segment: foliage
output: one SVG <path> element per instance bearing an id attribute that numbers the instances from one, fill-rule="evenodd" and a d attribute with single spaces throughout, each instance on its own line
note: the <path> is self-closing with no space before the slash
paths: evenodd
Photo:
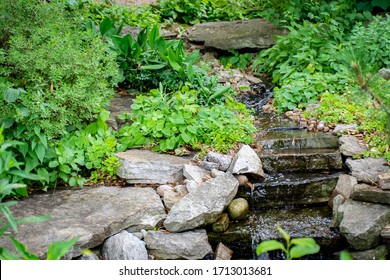
<path id="1" fill-rule="evenodd" d="M 113 86 L 117 83 L 118 73 L 116 64 L 113 57 L 108 53 L 107 48 L 98 38 L 93 38 L 89 33 L 80 31 L 80 20 L 77 15 L 73 17 L 64 10 L 64 6 L 60 0 L 49 4 L 38 4 L 34 1 L 20 0 L 20 3 L 30 8 L 25 11 L 15 10 L 22 14 L 14 14 L 20 21 L 1 22 L 0 26 L 7 30 L 10 23 L 14 23 L 10 37 L 5 46 L 5 55 L 0 58 L 0 75 L 7 78 L 8 82 L 0 81 L 0 106 L 5 109 L 0 111 L 0 123 L 5 124 L 6 128 L 14 128 L 18 125 L 25 125 L 25 133 L 31 133 L 38 125 L 49 139 L 59 137 L 69 129 L 85 120 L 91 121 L 113 95 Z M 32 14 L 24 15 L 29 10 Z M 29 20 L 25 22 L 24 17 Z M 2 0 L 8 2 L 14 1 Z M 15 5 L 10 3 L 11 7 Z"/>
<path id="2" fill-rule="evenodd" d="M 223 56 L 219 58 L 221 62 L 224 67 L 230 67 L 237 68 L 243 70 L 245 70 L 251 63 L 254 57 L 254 54 L 250 53 L 239 53 L 238 51 L 234 50 L 230 50 L 229 52 L 233 55 L 227 56 Z"/>
<path id="3" fill-rule="evenodd" d="M 278 227 L 277 229 L 281 234 L 285 241 L 285 244 L 276 240 L 270 240 L 261 242 L 256 249 L 257 256 L 265 252 L 269 251 L 278 250 L 282 250 L 285 254 L 287 259 L 290 260 L 299 258 L 309 254 L 314 254 L 319 252 L 320 247 L 313 238 L 291 238 L 282 228 Z"/>
<path id="4" fill-rule="evenodd" d="M 132 124 L 124 128 L 120 131 L 122 148 L 146 146 L 144 147 L 151 147 L 156 151 L 173 151 L 178 148 L 184 146 L 188 146 L 194 148 L 199 148 L 203 145 L 209 145 L 220 151 L 226 151 L 231 148 L 234 144 L 239 142 L 250 143 L 254 129 L 251 118 L 246 110 L 244 105 L 238 103 L 232 98 L 226 98 L 225 102 L 211 106 L 201 106 L 198 94 L 195 90 L 190 90 L 188 86 L 184 86 L 181 91 L 166 94 L 162 88 L 149 91 L 149 95 L 141 95 L 137 97 L 132 106 L 131 118 Z"/>
<path id="5" fill-rule="evenodd" d="M 390 0 L 369 0 L 371 1 L 359 0 L 361 1 L 357 1 L 357 9 L 361 11 L 365 11 L 365 10 L 369 11 L 373 11 L 374 9 L 378 9 L 384 11 L 388 10 L 390 6 Z"/>

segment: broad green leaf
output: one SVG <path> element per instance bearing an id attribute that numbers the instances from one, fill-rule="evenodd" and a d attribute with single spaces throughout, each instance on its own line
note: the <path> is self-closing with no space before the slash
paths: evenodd
<path id="1" fill-rule="evenodd" d="M 54 168 L 58 166 L 59 164 L 59 162 L 57 161 L 50 161 L 49 163 L 49 167 L 52 168 Z"/>
<path id="2" fill-rule="evenodd" d="M 265 252 L 275 250 L 281 250 L 285 252 L 286 252 L 285 246 L 281 242 L 274 240 L 267 240 L 269 241 L 264 241 L 260 243 L 256 249 L 256 254 L 259 255 L 260 255 Z"/>
<path id="3" fill-rule="evenodd" d="M 44 145 L 40 143 L 38 143 L 36 147 L 35 152 L 40 162 L 43 163 L 43 161 L 45 157 L 46 149 Z"/>
<path id="4" fill-rule="evenodd" d="M 110 18 L 106 17 L 100 24 L 100 27 L 99 27 L 101 35 L 103 36 L 107 34 L 110 30 L 110 29 L 114 27 L 114 26 Z"/>
<path id="5" fill-rule="evenodd" d="M 348 250 L 344 250 L 340 252 L 340 255 L 339 259 L 342 260 L 351 260 L 353 259 L 351 255 Z"/>
<path id="6" fill-rule="evenodd" d="M 277 230 L 281 233 L 282 237 L 286 240 L 287 244 L 289 243 L 291 238 L 290 235 L 286 234 L 288 233 L 284 231 L 281 227 L 277 227 Z"/>
<path id="7" fill-rule="evenodd" d="M 43 145 L 46 149 L 48 148 L 47 144 L 47 140 L 45 135 L 42 132 L 41 134 L 41 130 L 38 126 L 34 127 L 34 131 L 35 133 L 38 137 Z"/>
<path id="8" fill-rule="evenodd" d="M 77 182 L 75 178 L 73 177 L 72 176 L 69 180 L 69 182 L 68 182 L 71 187 L 78 185 L 77 184 Z"/>
<path id="9" fill-rule="evenodd" d="M 1 247 L 0 248 L 0 260 L 20 260 L 20 258 L 12 253 L 11 251 L 5 248 Z"/>
<path id="10" fill-rule="evenodd" d="M 163 64 L 154 64 L 152 65 L 145 65 L 140 67 L 140 69 L 147 70 L 158 70 L 163 68 L 167 65 Z"/>
<path id="11" fill-rule="evenodd" d="M 317 244 L 313 238 L 297 238 L 291 240 L 291 244 L 295 245 L 290 249 L 289 256 L 290 259 L 295 259 L 310 254 L 314 254 L 319 252 L 320 248 L 321 247 Z"/>
<path id="12" fill-rule="evenodd" d="M 38 175 L 34 174 L 20 170 L 12 170 L 8 172 L 10 173 L 10 174 L 19 176 L 26 179 L 33 180 L 39 180 L 43 179 Z"/>
<path id="13" fill-rule="evenodd" d="M 22 258 L 26 260 L 39 260 L 38 256 L 35 255 L 29 252 L 26 246 L 20 242 L 14 237 L 12 235 L 8 235 L 12 242 L 15 248 Z"/>
<path id="14" fill-rule="evenodd" d="M 68 252 L 79 239 L 80 238 L 76 238 L 69 240 L 65 241 L 55 242 L 49 246 L 47 254 L 47 259 L 50 260 L 58 260 Z"/>
<path id="15" fill-rule="evenodd" d="M 192 139 L 192 136 L 190 134 L 186 133 L 181 133 L 181 136 L 185 143 L 189 143 Z"/>
<path id="16" fill-rule="evenodd" d="M 8 103 L 14 103 L 18 98 L 19 100 L 20 94 L 20 90 L 11 88 L 10 88 L 6 90 L 3 95 L 3 99 Z"/>

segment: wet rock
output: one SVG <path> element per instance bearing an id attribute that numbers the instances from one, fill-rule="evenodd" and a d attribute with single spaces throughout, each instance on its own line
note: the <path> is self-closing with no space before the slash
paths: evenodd
<path id="1" fill-rule="evenodd" d="M 220 242 L 217 246 L 215 252 L 215 260 L 229 260 L 232 258 L 233 252 L 232 250 L 227 247 L 222 243 Z"/>
<path id="2" fill-rule="evenodd" d="M 172 208 L 164 222 L 164 225 L 167 230 L 172 232 L 176 232 L 188 230 L 213 223 L 218 219 L 223 211 L 236 195 L 238 187 L 238 182 L 233 175 L 228 173 L 209 180 L 204 183 L 194 191 L 188 194 L 176 204 Z"/>
<path id="3" fill-rule="evenodd" d="M 357 137 L 350 135 L 344 135 L 339 138 L 340 145 L 341 143 L 340 150 L 340 151 L 343 155 L 352 157 L 361 155 L 368 150 L 366 146 L 360 142 L 360 141 Z"/>
<path id="4" fill-rule="evenodd" d="M 385 174 L 380 174 L 378 175 L 379 181 L 379 187 L 384 190 L 390 190 L 390 173 L 383 173 Z"/>
<path id="5" fill-rule="evenodd" d="M 118 169 L 118 177 L 124 179 L 131 184 L 163 184 L 176 183 L 184 180 L 183 171 L 184 164 L 189 164 L 190 160 L 181 157 L 165 154 L 159 154 L 146 150 L 131 149 L 125 152 L 121 152 L 116 154 L 121 161 L 121 165 Z"/>
<path id="6" fill-rule="evenodd" d="M 337 124 L 333 130 L 333 134 L 342 133 L 350 131 L 354 131 L 357 130 L 357 124 Z"/>
<path id="7" fill-rule="evenodd" d="M 351 171 L 352 176 L 356 177 L 359 182 L 363 182 L 371 184 L 379 182 L 379 175 L 381 174 L 390 172 L 390 168 L 387 164 L 387 161 L 383 158 L 366 158 L 364 159 L 360 159 L 356 160 L 348 159 L 346 160 L 346 164 Z"/>
<path id="8" fill-rule="evenodd" d="M 233 174 L 247 174 L 255 177 L 260 178 L 264 177 L 264 172 L 262 167 L 262 163 L 259 157 L 253 149 L 248 145 L 243 145 L 237 153 L 233 158 L 232 163 L 227 170 Z"/>
<path id="9" fill-rule="evenodd" d="M 351 255 L 354 260 L 376 260 L 385 259 L 388 253 L 387 247 L 385 245 L 381 245 L 369 250 L 359 251 L 350 252 Z"/>
<path id="10" fill-rule="evenodd" d="M 19 232 L 14 236 L 42 259 L 48 247 L 52 242 L 68 240 L 78 235 L 79 240 L 67 254 L 64 258 L 69 259 L 82 255 L 82 250 L 96 247 L 103 243 L 105 239 L 125 229 L 132 231 L 138 231 L 142 229 L 151 229 L 160 224 L 166 215 L 161 199 L 152 188 L 130 188 L 102 187 L 90 188 L 86 187 L 79 190 L 64 190 L 31 196 L 10 207 L 11 211 L 16 218 L 31 216 L 50 216 L 51 220 L 38 223 L 29 223 L 18 225 Z M 7 248 L 14 248 L 7 239 L 0 239 L 0 243 Z"/>
<path id="11" fill-rule="evenodd" d="M 350 199 L 339 207 L 338 216 L 341 221 L 339 224 L 339 230 L 344 235 L 351 246 L 357 250 L 368 250 L 378 245 L 380 241 L 380 233 L 386 224 L 390 222 L 390 206 L 386 205 L 376 204 L 357 201 Z"/>
<path id="12" fill-rule="evenodd" d="M 390 241 L 390 224 L 389 224 L 385 226 L 382 230 L 380 234 L 383 239 Z"/>
<path id="13" fill-rule="evenodd" d="M 102 250 L 103 259 L 108 260 L 148 260 L 148 253 L 145 246 L 145 242 L 142 241 L 127 231 L 123 231 L 110 237 L 104 242 Z"/>
<path id="14" fill-rule="evenodd" d="M 339 224 L 338 224 L 340 220 L 338 216 L 338 210 L 340 206 L 344 203 L 346 199 L 341 194 L 337 194 L 332 200 L 331 206 L 332 208 L 332 222 L 331 220 L 330 226 L 331 228 L 335 228 L 339 226 Z"/>
<path id="15" fill-rule="evenodd" d="M 195 260 L 204 258 L 208 254 L 212 252 L 212 249 L 208 241 L 206 230 L 203 229 L 197 230 L 178 233 L 166 233 L 159 231 L 148 231 L 145 240 L 149 253 L 157 259 L 163 260 L 184 259 Z"/>
<path id="16" fill-rule="evenodd" d="M 249 205 L 246 199 L 242 198 L 235 198 L 237 199 L 233 199 L 231 203 L 229 204 L 227 209 L 230 217 L 235 220 L 240 220 L 245 219 L 248 214 L 249 210 Z"/>
<path id="17" fill-rule="evenodd" d="M 195 181 L 199 184 L 202 184 L 203 181 L 205 181 L 205 178 L 210 177 L 210 172 L 203 168 L 198 166 L 190 165 L 186 164 L 185 166 L 184 164 L 183 172 L 184 176 L 186 179 Z"/>
<path id="18" fill-rule="evenodd" d="M 383 68 L 379 70 L 379 73 L 384 79 L 389 80 L 390 78 L 390 69 L 384 68 Z"/>
<path id="19" fill-rule="evenodd" d="M 226 171 L 229 167 L 232 161 L 233 157 L 229 155 L 220 154 L 215 152 L 209 152 L 206 156 L 206 160 L 210 162 L 213 162 L 219 164 L 218 169 L 222 171 Z"/>
<path id="20" fill-rule="evenodd" d="M 374 186 L 366 184 L 358 184 L 354 186 L 351 194 L 351 198 L 355 200 L 362 201 L 371 202 L 375 203 L 390 204 L 390 192 L 388 191 L 383 190 Z"/>
<path id="21" fill-rule="evenodd" d="M 262 19 L 254 19 L 252 20 L 247 20 L 220 22 L 213 22 L 197 24 L 192 27 L 188 32 L 188 37 L 191 42 L 204 43 L 206 48 L 210 47 L 223 50 L 242 49 L 259 49 L 268 48 L 275 44 L 274 36 L 288 34 L 283 30 L 276 28 L 273 24 Z"/>
<path id="22" fill-rule="evenodd" d="M 329 203 L 328 203 L 331 208 L 333 207 L 332 202 L 333 204 L 333 198 L 337 196 L 337 195 L 341 195 L 345 200 L 349 199 L 353 188 L 353 186 L 357 184 L 357 180 L 355 177 L 345 174 L 341 174 L 338 179 L 337 184 L 330 198 Z"/>
<path id="23" fill-rule="evenodd" d="M 226 213 L 222 213 L 220 218 L 214 223 L 212 225 L 212 231 L 215 232 L 223 232 L 227 230 L 229 226 L 229 215 Z"/>

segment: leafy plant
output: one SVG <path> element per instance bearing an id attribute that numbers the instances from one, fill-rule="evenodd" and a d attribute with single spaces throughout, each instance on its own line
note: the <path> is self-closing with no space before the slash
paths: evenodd
<path id="1" fill-rule="evenodd" d="M 250 53 L 239 53 L 239 52 L 235 50 L 231 50 L 229 52 L 233 55 L 229 56 L 224 56 L 220 57 L 220 60 L 225 67 L 227 67 L 227 65 L 231 65 L 233 68 L 237 68 L 243 70 L 245 70 L 251 63 L 254 57 L 254 54 Z"/>
<path id="2" fill-rule="evenodd" d="M 258 246 L 256 250 L 257 255 L 260 255 L 265 252 L 276 250 L 282 250 L 286 256 L 287 260 L 296 259 L 305 256 L 305 255 L 319 253 L 320 247 L 313 238 L 291 238 L 282 228 L 278 227 L 277 229 L 285 240 L 285 244 L 282 243 L 276 240 L 270 240 L 261 242 Z"/>

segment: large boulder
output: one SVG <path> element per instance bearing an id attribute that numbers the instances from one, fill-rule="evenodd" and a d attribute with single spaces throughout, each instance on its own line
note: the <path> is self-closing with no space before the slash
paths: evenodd
<path id="1" fill-rule="evenodd" d="M 192 229 L 213 223 L 218 219 L 223 211 L 236 195 L 238 188 L 238 182 L 232 174 L 228 173 L 209 180 L 204 183 L 193 191 L 188 193 L 185 197 L 172 207 L 165 220 L 164 225 L 167 230 L 173 232 L 178 232 Z"/>
<path id="2" fill-rule="evenodd" d="M 131 184 L 163 184 L 176 183 L 184 180 L 183 171 L 184 164 L 188 164 L 192 160 L 176 156 L 165 154 L 158 154 L 148 150 L 131 149 L 125 152 L 121 152 L 116 154 L 121 161 L 121 165 L 118 169 L 118 176 Z"/>
<path id="3" fill-rule="evenodd" d="M 381 174 L 390 172 L 390 168 L 387 164 L 386 159 L 382 158 L 365 158 L 363 159 L 359 159 L 355 160 L 349 159 L 346 160 L 346 164 L 351 171 L 352 176 L 356 177 L 359 182 L 363 182 L 371 184 L 379 182 L 379 175 Z"/>
<path id="4" fill-rule="evenodd" d="M 275 36 L 283 35 L 287 34 L 286 30 L 278 29 L 271 23 L 263 19 L 253 19 L 251 20 L 228 21 L 224 22 L 212 22 L 197 24 L 188 30 L 188 37 L 191 42 L 200 43 L 204 43 L 205 47 L 209 48 L 209 47 L 228 51 L 234 49 L 262 49 L 272 47 L 275 43 Z"/>
<path id="5" fill-rule="evenodd" d="M 338 208 L 338 219 L 340 219 L 339 227 L 340 231 L 346 238 L 350 245 L 357 250 L 368 250 L 378 245 L 381 239 L 380 234 L 385 225 L 390 222 L 390 206 L 385 205 L 361 202 L 349 199 Z"/>
<path id="6" fill-rule="evenodd" d="M 146 249 L 145 242 L 139 239 L 130 233 L 126 231 L 122 231 L 110 237 L 104 242 L 102 250 L 103 259 L 108 260 L 148 260 L 148 253 Z"/>
<path id="7" fill-rule="evenodd" d="M 191 260 L 202 259 L 207 255 L 213 251 L 208 241 L 208 237 L 205 229 L 200 230 L 196 230 L 179 233 L 166 233 L 159 231 L 148 231 L 144 239 L 146 243 L 149 253 L 157 259 L 163 260 L 176 259 L 187 259 Z"/>
<path id="8" fill-rule="evenodd" d="M 68 240 L 79 236 L 78 241 L 64 258 L 69 259 L 82 255 L 82 250 L 92 248 L 102 244 L 105 239 L 125 229 L 137 231 L 141 229 L 151 229 L 160 224 L 166 215 L 165 210 L 160 198 L 152 188 L 134 188 L 100 187 L 98 188 L 88 188 L 57 191 L 38 195 L 34 195 L 9 208 L 16 218 L 31 216 L 50 216 L 51 220 L 38 223 L 27 223 L 18 225 L 18 233 L 14 234 L 18 240 L 26 245 L 31 252 L 37 254 L 40 258 L 44 258 L 48 247 L 52 242 Z M 8 239 L 0 239 L 0 243 L 9 249 L 13 248 Z"/>

